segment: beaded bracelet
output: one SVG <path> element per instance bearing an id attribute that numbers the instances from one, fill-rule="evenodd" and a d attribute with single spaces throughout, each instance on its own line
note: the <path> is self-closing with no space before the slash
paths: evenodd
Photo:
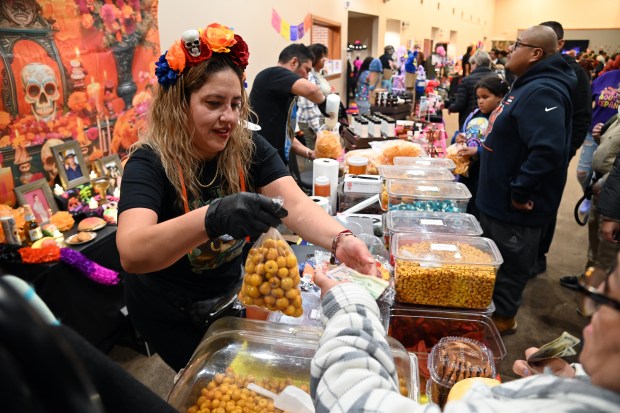
<path id="1" fill-rule="evenodd" d="M 354 236 L 354 235 L 351 231 L 347 229 L 342 231 L 336 235 L 332 242 L 331 255 L 330 260 L 330 264 L 335 264 L 336 256 L 336 250 L 339 242 L 342 237 L 349 236 L 349 235 Z"/>

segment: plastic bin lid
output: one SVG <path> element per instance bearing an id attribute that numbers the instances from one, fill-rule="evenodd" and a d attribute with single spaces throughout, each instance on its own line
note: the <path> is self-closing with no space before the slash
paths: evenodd
<path id="1" fill-rule="evenodd" d="M 403 179 L 416 180 L 439 181 L 454 181 L 455 177 L 447 168 L 436 166 L 418 166 L 396 165 L 379 165 L 379 172 L 382 178 L 387 179 Z"/>
<path id="2" fill-rule="evenodd" d="M 442 264 L 452 264 L 489 265 L 498 266 L 502 264 L 503 260 L 495 243 L 490 239 L 483 237 L 475 237 L 459 235 L 443 234 L 397 233 L 392 236 L 391 249 L 392 255 L 398 259 L 419 262 L 422 266 L 426 263 L 431 265 Z M 482 252 L 478 257 L 473 258 L 471 249 L 465 257 L 464 248 L 472 247 Z"/>
<path id="3" fill-rule="evenodd" d="M 471 197 L 471 193 L 465 185 L 459 182 L 435 181 L 419 181 L 399 179 L 388 179 L 387 184 L 387 191 L 389 195 L 400 196 L 407 196 L 416 198 L 431 199 L 469 200 Z"/>
<path id="4" fill-rule="evenodd" d="M 452 171 L 455 169 L 455 164 L 451 159 L 447 158 L 440 158 L 418 157 L 405 157 L 399 156 L 393 158 L 393 164 L 396 165 L 423 166 L 421 167 L 433 166 L 444 167 Z"/>
<path id="5" fill-rule="evenodd" d="M 386 227 L 388 231 L 392 233 L 399 232 L 409 232 L 432 233 L 450 234 L 474 236 L 478 236 L 482 235 L 483 231 L 478 221 L 473 215 L 465 213 L 433 212 L 421 212 L 402 210 L 393 210 L 386 213 Z"/>

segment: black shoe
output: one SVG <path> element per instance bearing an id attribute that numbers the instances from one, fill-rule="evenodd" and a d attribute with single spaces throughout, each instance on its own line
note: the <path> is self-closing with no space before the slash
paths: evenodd
<path id="1" fill-rule="evenodd" d="M 579 276 L 565 276 L 560 278 L 560 284 L 564 287 L 575 290 L 579 289 L 578 288 L 579 280 Z"/>
<path id="2" fill-rule="evenodd" d="M 543 258 L 538 259 L 536 263 L 532 269 L 530 273 L 530 278 L 534 278 L 539 275 L 545 272 L 546 272 L 547 268 L 546 257 L 541 257 Z"/>

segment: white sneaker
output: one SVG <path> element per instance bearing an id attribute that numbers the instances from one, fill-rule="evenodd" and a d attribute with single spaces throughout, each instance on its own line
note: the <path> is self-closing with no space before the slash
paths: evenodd
<path id="1" fill-rule="evenodd" d="M 589 213 L 590 208 L 591 204 L 591 200 L 586 198 L 586 199 L 583 200 L 579 208 L 579 213 L 583 215 L 585 215 Z"/>

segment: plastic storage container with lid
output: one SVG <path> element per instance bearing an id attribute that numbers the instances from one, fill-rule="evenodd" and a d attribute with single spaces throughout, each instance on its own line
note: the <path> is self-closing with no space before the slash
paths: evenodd
<path id="1" fill-rule="evenodd" d="M 403 165 L 410 166 L 414 166 L 427 167 L 431 166 L 436 167 L 443 167 L 449 169 L 452 173 L 455 168 L 455 164 L 451 159 L 447 158 L 441 158 L 419 157 L 394 157 L 393 164 L 399 166 Z"/>
<path id="2" fill-rule="evenodd" d="M 213 322 L 187 365 L 180 375 L 167 397 L 167 401 L 179 411 L 186 411 L 197 404 L 200 397 L 221 383 L 228 385 L 226 390 L 237 390 L 241 393 L 250 380 L 264 386 L 280 388 L 284 385 L 292 384 L 307 390 L 309 386 L 311 360 L 315 353 L 323 330 L 318 328 L 297 326 L 231 317 L 226 317 Z M 401 393 L 415 400 L 419 398 L 417 358 L 406 351 L 402 345 L 388 336 L 388 342 L 392 351 L 399 379 Z"/>
<path id="3" fill-rule="evenodd" d="M 430 379 L 427 383 L 426 392 L 428 399 L 443 408 L 446 402 L 451 388 L 458 382 L 467 378 L 475 377 L 496 378 L 496 369 L 491 351 L 481 342 L 467 338 L 453 337 L 444 337 L 432 349 L 428 361 L 428 367 L 430 374 Z"/>
<path id="4" fill-rule="evenodd" d="M 391 236 L 398 232 L 408 233 L 409 232 L 435 234 L 447 234 L 471 236 L 480 236 L 483 232 L 478 220 L 472 214 L 462 213 L 438 212 L 421 212 L 402 210 L 395 210 L 387 212 L 384 216 L 385 225 L 384 230 L 385 241 L 389 244 L 391 241 Z"/>
<path id="5" fill-rule="evenodd" d="M 404 210 L 434 212 L 465 212 L 471 196 L 469 189 L 464 184 L 457 182 L 431 181 L 423 181 L 396 179 L 389 179 L 387 182 L 388 204 L 388 210 Z"/>
<path id="6" fill-rule="evenodd" d="M 491 303 L 496 274 L 503 260 L 495 243 L 488 238 L 438 234 L 397 233 L 392 236 L 391 253 L 394 258 L 396 301 L 413 304 L 480 309 L 487 308 Z"/>
<path id="7" fill-rule="evenodd" d="M 384 180 L 391 179 L 407 179 L 433 181 L 445 181 L 449 182 L 455 180 L 455 176 L 446 168 L 437 166 L 421 166 L 399 165 L 379 165 L 379 173 Z"/>
<path id="8" fill-rule="evenodd" d="M 494 362 L 498 370 L 507 353 L 504 343 L 495 325 L 489 316 L 461 309 L 417 306 L 395 303 L 392 309 L 388 334 L 397 340 L 411 353 L 416 354 L 419 365 L 419 374 L 420 386 L 422 390 L 426 389 L 426 382 L 430 377 L 427 363 L 429 354 L 434 346 L 443 338 L 448 336 L 469 338 L 481 342 L 492 351 Z"/>
<path id="9" fill-rule="evenodd" d="M 382 186 L 381 203 L 383 211 L 388 209 L 388 197 L 387 181 L 392 179 L 424 181 L 440 181 L 451 182 L 455 180 L 455 176 L 446 168 L 429 166 L 427 167 L 387 165 L 379 165 L 379 173 L 382 179 Z"/>

